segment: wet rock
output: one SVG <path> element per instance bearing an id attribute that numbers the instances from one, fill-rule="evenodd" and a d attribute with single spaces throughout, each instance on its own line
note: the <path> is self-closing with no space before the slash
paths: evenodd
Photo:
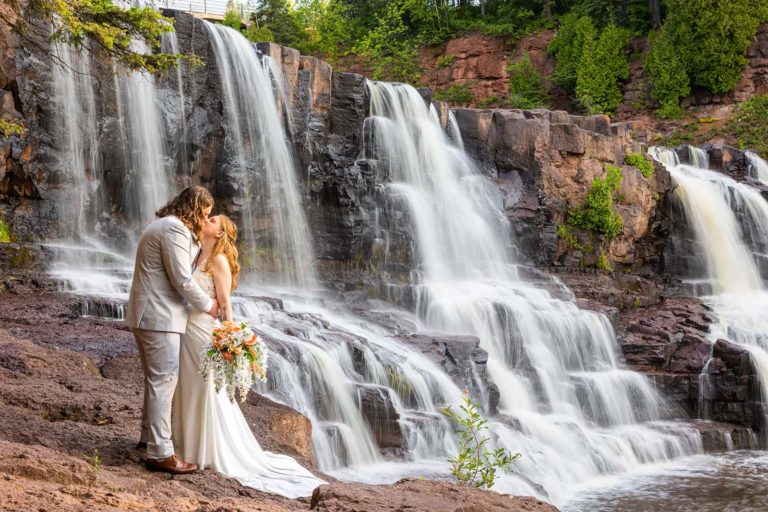
<path id="1" fill-rule="evenodd" d="M 357 394 L 361 412 L 369 427 L 380 449 L 387 449 L 391 448 L 400 449 L 405 447 L 399 420 L 400 416 L 394 408 L 389 388 L 378 386 L 366 385 L 368 386 L 357 386 Z"/>
<path id="2" fill-rule="evenodd" d="M 401 337 L 402 341 L 420 350 L 448 374 L 457 385 L 469 391 L 471 396 L 481 400 L 487 411 L 494 413 L 498 411 L 499 397 L 499 391 L 496 385 L 489 380 L 487 369 L 488 353 L 480 347 L 478 338 L 471 336 L 457 336 L 433 334 L 429 334 L 413 334 Z"/>
<path id="3" fill-rule="evenodd" d="M 493 511 L 516 512 L 556 512 L 556 508 L 535 498 L 525 497 L 512 497 L 488 491 L 442 482 L 404 479 L 392 485 L 377 486 L 354 484 L 338 484 L 321 486 L 314 491 L 309 509 L 320 511 L 351 512 L 355 511 L 380 512 L 395 510 L 429 510 L 451 512 L 489 512 Z"/>

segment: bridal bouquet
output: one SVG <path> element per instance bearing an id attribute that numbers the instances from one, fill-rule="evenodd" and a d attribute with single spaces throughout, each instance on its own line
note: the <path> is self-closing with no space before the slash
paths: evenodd
<path id="1" fill-rule="evenodd" d="M 247 394 L 254 382 L 259 381 L 266 381 L 267 359 L 266 347 L 260 338 L 244 323 L 224 321 L 221 325 L 212 331 L 212 345 L 203 352 L 201 373 L 206 381 L 211 374 L 217 392 L 226 387 L 227 394 L 231 401 L 235 402 L 235 389 L 239 388 L 241 401 L 245 401 Z"/>

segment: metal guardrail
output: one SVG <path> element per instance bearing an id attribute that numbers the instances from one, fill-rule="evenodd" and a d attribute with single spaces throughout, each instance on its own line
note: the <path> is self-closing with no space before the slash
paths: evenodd
<path id="1" fill-rule="evenodd" d="M 193 14 L 206 15 L 223 16 L 226 11 L 228 2 L 227 0 L 155 0 L 153 3 L 156 8 L 166 8 L 189 12 Z M 248 19 L 255 6 L 249 4 L 237 3 L 235 5 L 236 9 L 240 12 L 241 19 Z"/>

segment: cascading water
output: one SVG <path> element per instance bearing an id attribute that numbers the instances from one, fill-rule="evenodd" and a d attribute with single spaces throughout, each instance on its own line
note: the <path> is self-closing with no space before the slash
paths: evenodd
<path id="1" fill-rule="evenodd" d="M 154 78 L 147 73 L 133 72 L 122 75 L 121 70 L 115 73 L 116 93 L 120 113 L 121 131 L 124 137 L 123 143 L 127 173 L 124 186 L 125 191 L 123 208 L 131 220 L 142 226 L 151 221 L 156 210 L 166 203 L 176 186 L 171 180 L 173 164 L 167 155 L 163 137 L 158 135 L 165 133 L 157 102 Z"/>
<path id="2" fill-rule="evenodd" d="M 51 48 L 56 58 L 52 67 L 52 96 L 56 105 L 54 137 L 56 144 L 59 170 L 64 176 L 61 196 L 56 201 L 61 227 L 61 241 L 48 245 L 56 251 L 56 260 L 51 273 L 60 280 L 65 289 L 86 294 L 108 296 L 122 291 L 119 284 L 120 278 L 107 276 L 103 279 L 93 280 L 93 272 L 110 265 L 127 265 L 128 261 L 103 243 L 99 235 L 102 206 L 99 189 L 103 180 L 98 143 L 99 128 L 91 58 L 91 54 L 87 47 L 75 48 L 63 43 L 54 43 Z M 84 314 L 90 314 L 96 303 L 93 298 L 83 300 Z"/>
<path id="3" fill-rule="evenodd" d="M 127 221 L 143 225 L 151 219 L 155 210 L 167 200 L 171 189 L 170 166 L 164 150 L 162 133 L 166 132 L 161 122 L 153 78 L 148 74 L 113 71 L 115 105 L 104 105 L 104 94 L 97 99 L 94 91 L 96 79 L 94 75 L 91 53 L 87 47 L 76 49 L 59 42 L 52 47 L 57 58 L 52 67 L 52 93 L 56 106 L 56 123 L 54 132 L 60 168 L 67 181 L 63 189 L 66 196 L 57 201 L 63 236 L 63 242 L 50 245 L 56 250 L 57 258 L 51 273 L 59 279 L 64 289 L 84 295 L 83 312 L 121 318 L 122 312 L 121 299 L 125 298 L 130 281 L 131 258 L 124 255 L 133 251 L 129 244 L 118 248 L 106 242 L 109 236 L 104 230 L 106 209 L 101 199 L 106 196 L 102 164 L 109 166 L 116 162 L 103 162 L 98 147 L 104 126 L 97 122 L 97 113 L 115 109 L 125 174 L 119 196 L 122 204 L 116 205 Z"/>
<path id="4" fill-rule="evenodd" d="M 758 155 L 750 151 L 746 151 L 745 154 L 749 161 L 751 174 L 763 183 L 768 185 L 768 163 Z"/>
<path id="5" fill-rule="evenodd" d="M 294 160 L 282 126 L 269 73 L 265 69 L 267 57 L 260 59 L 253 45 L 238 32 L 224 26 L 207 23 L 219 73 L 226 119 L 226 146 L 233 156 L 231 164 L 238 170 L 238 201 L 242 204 L 243 218 L 243 230 L 248 248 L 256 248 L 256 234 L 267 230 L 273 243 L 267 244 L 275 251 L 267 258 L 277 264 L 276 274 L 279 284 L 288 284 L 307 289 L 316 288 L 317 282 L 314 272 L 314 257 L 300 196 Z M 266 190 L 266 197 L 256 195 L 261 190 Z M 254 181 L 259 179 L 262 184 L 254 186 Z"/>
<path id="6" fill-rule="evenodd" d="M 687 218 L 706 257 L 707 278 L 711 292 L 701 298 L 711 304 L 718 317 L 717 323 L 712 326 L 710 336 L 713 342 L 721 337 L 744 346 L 750 353 L 760 381 L 763 396 L 768 398 L 768 290 L 763 277 L 768 259 L 768 204 L 756 190 L 715 171 L 689 165 L 680 165 L 677 155 L 671 150 L 654 146 L 648 153 L 668 169 L 676 183 L 675 196 L 682 205 Z M 702 152 L 693 147 L 692 154 L 696 155 Z M 691 161 L 707 162 L 700 157 Z"/>
<path id="7" fill-rule="evenodd" d="M 411 86 L 368 82 L 372 116 L 366 120 L 364 156 L 374 168 L 386 171 L 392 182 L 387 187 L 390 193 L 406 202 L 412 221 L 418 254 L 417 311 L 429 327 L 447 332 L 476 335 L 489 355 L 488 369 L 501 394 L 500 413 L 518 427 L 517 433 L 498 422 L 494 427 L 499 443 L 525 455 L 518 464 L 520 473 L 548 491 L 555 502 L 561 499 L 564 488 L 602 473 L 626 470 L 646 462 L 662 460 L 701 450 L 697 434 L 665 425 L 650 426 L 641 422 L 659 421 L 666 406 L 643 376 L 622 368 L 612 327 L 604 316 L 578 309 L 573 302 L 560 300 L 522 280 L 508 256 L 512 249 L 509 226 L 488 181 L 478 173 L 464 152 L 449 143 L 437 121 L 437 115 Z M 520 490 L 519 481 L 499 486 L 505 490 Z"/>

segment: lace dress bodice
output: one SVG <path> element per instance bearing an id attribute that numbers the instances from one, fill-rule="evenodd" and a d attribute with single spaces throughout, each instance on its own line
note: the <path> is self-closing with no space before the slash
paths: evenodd
<path id="1" fill-rule="evenodd" d="M 204 271 L 201 267 L 197 267 L 193 273 L 193 278 L 197 283 L 209 297 L 216 298 L 216 291 L 215 286 L 212 275 L 209 273 Z"/>

